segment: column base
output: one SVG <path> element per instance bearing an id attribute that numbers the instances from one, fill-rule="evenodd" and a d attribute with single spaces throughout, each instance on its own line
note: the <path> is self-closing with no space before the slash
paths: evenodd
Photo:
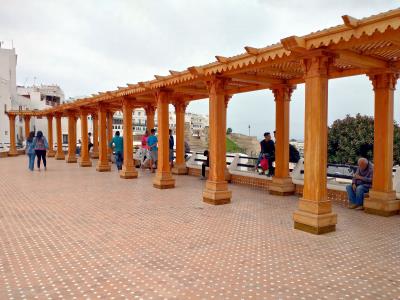
<path id="1" fill-rule="evenodd" d="M 120 176 L 120 178 L 127 179 L 131 179 L 136 178 L 138 177 L 138 173 L 133 167 L 126 169 L 125 169 L 123 165 L 123 167 L 119 174 Z"/>
<path id="2" fill-rule="evenodd" d="M 400 209 L 400 200 L 396 199 L 396 191 L 390 192 L 383 192 L 371 190 L 369 192 L 369 198 L 364 198 L 364 210 L 366 213 L 383 216 L 387 217 L 395 215 L 399 213 Z"/>
<path id="3" fill-rule="evenodd" d="M 310 233 L 315 234 L 322 234 L 335 231 L 337 222 L 337 214 L 331 212 L 322 214 L 316 214 L 304 211 L 298 210 L 293 214 L 294 228 L 300 230 Z"/>
<path id="4" fill-rule="evenodd" d="M 66 163 L 77 163 L 77 158 L 74 156 L 67 156 L 66 161 Z"/>
<path id="5" fill-rule="evenodd" d="M 172 174 L 181 175 L 186 175 L 188 173 L 188 169 L 186 165 L 186 163 L 181 163 L 183 164 L 175 164 L 173 168 L 172 169 Z"/>
<path id="6" fill-rule="evenodd" d="M 232 193 L 228 189 L 228 185 L 226 181 L 218 182 L 207 180 L 205 189 L 203 192 L 203 202 L 214 205 L 218 205 L 229 204 L 231 201 Z"/>
<path id="7" fill-rule="evenodd" d="M 99 161 L 96 166 L 96 171 L 101 172 L 107 172 L 111 171 L 111 166 L 108 162 L 108 161 L 104 163 L 100 161 Z"/>
<path id="8" fill-rule="evenodd" d="M 173 178 L 172 177 L 170 172 L 165 172 L 161 173 L 157 172 L 153 180 L 153 187 L 161 189 L 175 188 L 175 179 Z"/>
<path id="9" fill-rule="evenodd" d="M 83 167 L 90 167 L 92 166 L 92 162 L 89 160 L 82 161 L 82 159 L 79 163 L 80 166 Z"/>
<path id="10" fill-rule="evenodd" d="M 295 191 L 295 186 L 292 181 L 291 177 L 281 178 L 273 177 L 272 180 L 271 184 L 269 186 L 269 193 L 273 195 L 285 196 L 289 195 L 293 195 Z"/>
<path id="11" fill-rule="evenodd" d="M 65 158 L 65 154 L 63 153 L 56 153 L 55 158 L 57 160 L 64 160 Z"/>
<path id="12" fill-rule="evenodd" d="M 47 154 L 47 157 L 55 157 L 56 153 L 54 150 L 49 150 Z"/>
<path id="13" fill-rule="evenodd" d="M 8 152 L 8 156 L 12 157 L 17 156 L 18 156 L 18 151 L 16 150 L 11 150 Z"/>
<path id="14" fill-rule="evenodd" d="M 98 159 L 99 157 L 99 152 L 92 152 L 91 154 L 91 158 L 93 158 Z"/>

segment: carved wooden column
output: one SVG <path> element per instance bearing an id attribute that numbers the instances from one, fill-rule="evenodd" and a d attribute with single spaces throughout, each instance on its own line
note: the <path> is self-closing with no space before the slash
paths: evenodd
<path id="1" fill-rule="evenodd" d="M 75 112 L 68 112 L 68 152 L 66 162 L 69 163 L 75 163 L 77 162 L 76 153 L 76 146 L 77 142 L 76 135 L 76 123 L 77 119 L 76 114 Z"/>
<path id="2" fill-rule="evenodd" d="M 153 105 L 149 105 L 145 107 L 146 117 L 146 127 L 150 135 L 150 133 L 151 129 L 155 128 L 155 120 L 154 122 L 155 116 L 155 108 Z"/>
<path id="3" fill-rule="evenodd" d="M 24 124 L 25 134 L 25 138 L 26 140 L 29 136 L 30 132 L 30 122 L 31 116 L 27 115 L 25 115 L 24 118 Z"/>
<path id="4" fill-rule="evenodd" d="M 327 197 L 327 144 L 328 88 L 328 71 L 330 58 L 322 55 L 308 58 L 304 60 L 305 74 L 305 128 L 304 183 L 303 196 L 299 202 L 299 208 L 294 214 L 294 228 L 316 234 L 320 234 L 332 231 L 335 231 L 335 227 L 337 222 L 337 215 L 332 212 L 332 207 L 331 202 Z"/>
<path id="5" fill-rule="evenodd" d="M 283 86 L 276 86 L 273 91 L 275 97 L 276 111 L 276 116 L 275 121 L 276 125 L 275 162 L 275 175 L 272 180 L 269 190 L 270 194 L 281 195 L 290 195 L 294 193 L 295 188 L 291 178 L 289 175 L 289 123 L 290 105 L 291 95 L 294 88 L 293 86 L 281 85 Z"/>
<path id="6" fill-rule="evenodd" d="M 9 149 L 8 156 L 17 156 L 18 154 L 16 146 L 15 127 L 15 120 L 16 116 L 14 115 L 8 115 L 9 119 L 9 126 L 10 144 Z"/>
<path id="7" fill-rule="evenodd" d="M 58 160 L 64 160 L 65 158 L 65 156 L 62 145 L 62 126 L 61 122 L 62 114 L 57 114 L 55 115 L 56 121 L 57 139 L 57 151 L 55 157 Z"/>
<path id="8" fill-rule="evenodd" d="M 53 157 L 55 156 L 55 152 L 53 148 L 53 116 L 54 115 L 50 114 L 48 116 L 47 114 L 48 132 L 48 147 L 49 145 L 47 156 L 49 157 Z"/>
<path id="9" fill-rule="evenodd" d="M 95 112 L 90 115 L 92 115 L 93 129 L 93 143 L 92 158 L 99 158 L 99 140 L 98 135 L 99 137 L 98 128 L 99 122 L 98 120 L 98 116 L 97 112 Z"/>
<path id="10" fill-rule="evenodd" d="M 107 152 L 108 147 L 107 142 L 107 130 L 106 125 L 107 121 L 106 114 L 107 114 L 106 109 L 103 104 L 99 104 L 98 112 L 99 134 L 99 159 L 97 163 L 96 170 L 100 172 L 111 171 L 111 165 L 109 164 Z"/>
<path id="11" fill-rule="evenodd" d="M 169 105 L 171 94 L 170 92 L 161 90 L 156 93 L 157 104 L 158 120 L 158 154 L 157 171 L 155 176 L 153 180 L 153 186 L 160 189 L 173 188 L 175 185 L 175 179 L 172 178 L 170 169 L 169 158 Z"/>
<path id="12" fill-rule="evenodd" d="M 123 128 L 124 132 L 123 137 L 123 164 L 122 169 L 120 172 L 120 177 L 125 179 L 136 178 L 138 177 L 138 173 L 136 170 L 133 159 L 133 139 L 132 120 L 132 116 L 133 108 L 132 103 L 129 99 L 124 99 L 122 107 L 123 117 Z"/>
<path id="13" fill-rule="evenodd" d="M 109 110 L 106 115 L 107 115 L 107 146 L 112 139 L 113 137 L 113 112 Z M 112 154 L 113 151 L 111 147 L 108 147 L 107 150 L 107 155 L 110 162 L 111 162 L 111 158 Z"/>
<path id="14" fill-rule="evenodd" d="M 83 167 L 88 167 L 92 166 L 92 163 L 89 156 L 89 151 L 88 147 L 89 143 L 88 138 L 88 112 L 83 109 L 80 111 L 81 127 L 81 152 L 80 156 L 79 165 Z"/>
<path id="15" fill-rule="evenodd" d="M 227 99 L 224 93 L 224 88 L 225 82 L 221 79 L 215 78 L 209 82 L 209 154 L 209 158 L 210 162 L 209 175 L 203 195 L 203 201 L 207 203 L 217 205 L 230 203 L 231 193 L 228 189 L 227 181 L 225 181 L 226 163 L 226 117 Z"/>
<path id="16" fill-rule="evenodd" d="M 372 188 L 369 193 L 369 198 L 364 199 L 364 204 L 365 212 L 385 216 L 390 216 L 398 213 L 400 209 L 400 201 L 396 199 L 396 193 L 393 188 L 392 176 L 393 160 L 393 152 L 394 110 L 393 112 L 395 86 L 398 78 L 398 74 L 392 73 L 380 73 L 369 75 L 373 85 L 375 94 L 374 145 L 373 151 L 374 157 L 373 161 L 374 165 L 373 183 Z"/>
<path id="17" fill-rule="evenodd" d="M 179 174 L 177 175 L 187 174 L 188 170 L 186 165 L 185 156 L 185 112 L 187 104 L 183 101 L 178 101 L 173 105 L 175 106 L 176 120 L 176 142 L 175 140 L 176 148 L 176 161 L 172 170 L 172 174 Z"/>

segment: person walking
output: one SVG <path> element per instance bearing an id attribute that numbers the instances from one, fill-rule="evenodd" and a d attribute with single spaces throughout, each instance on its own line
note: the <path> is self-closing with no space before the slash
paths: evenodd
<path id="1" fill-rule="evenodd" d="M 28 156 L 29 160 L 29 164 L 28 166 L 31 171 L 35 170 L 34 169 L 35 152 L 34 145 L 34 133 L 32 130 L 29 135 L 26 141 L 26 145 L 25 150 L 26 148 L 26 153 Z"/>
<path id="2" fill-rule="evenodd" d="M 120 132 L 118 131 L 116 131 L 115 135 L 112 139 L 109 144 L 109 148 L 110 146 L 112 148 L 114 144 L 115 157 L 117 168 L 118 170 L 122 170 L 123 156 L 123 139 L 124 138 L 120 137 Z"/>
<path id="3" fill-rule="evenodd" d="M 37 157 L 37 167 L 39 172 L 40 170 L 40 165 L 42 159 L 43 161 L 44 170 L 47 170 L 46 153 L 47 148 L 48 150 L 48 143 L 46 139 L 43 135 L 42 131 L 38 131 L 33 143 L 34 143 L 34 147 L 35 153 Z"/>
<path id="4" fill-rule="evenodd" d="M 158 159 L 158 146 L 157 148 L 158 141 L 157 137 L 155 135 L 156 130 L 154 129 L 155 128 L 151 129 L 151 135 L 148 137 L 147 142 L 148 147 L 149 145 L 150 151 L 150 169 L 152 173 L 156 172 L 154 171 L 153 164 L 157 164 L 156 163 Z"/>
<path id="5" fill-rule="evenodd" d="M 170 128 L 169 133 L 169 156 L 170 168 L 172 169 L 174 165 L 173 163 L 174 159 L 174 138 L 172 134 L 172 130 Z"/>
<path id="6" fill-rule="evenodd" d="M 92 147 L 93 147 L 93 143 L 91 141 L 91 137 L 92 135 L 90 131 L 88 134 L 88 151 L 89 153 Z"/>
<path id="7" fill-rule="evenodd" d="M 202 163 L 202 175 L 201 179 L 204 180 L 206 179 L 206 167 L 209 167 L 210 164 L 209 159 L 209 151 L 207 150 L 205 150 L 203 154 L 206 158 L 206 161 Z"/>

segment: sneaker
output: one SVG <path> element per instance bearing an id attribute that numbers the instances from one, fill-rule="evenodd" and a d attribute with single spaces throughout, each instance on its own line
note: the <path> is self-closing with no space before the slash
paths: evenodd
<path id="1" fill-rule="evenodd" d="M 358 206 L 359 205 L 353 204 L 349 204 L 348 208 L 351 209 L 356 209 Z"/>
<path id="2" fill-rule="evenodd" d="M 362 206 L 358 206 L 354 209 L 359 210 L 364 210 L 364 207 Z"/>

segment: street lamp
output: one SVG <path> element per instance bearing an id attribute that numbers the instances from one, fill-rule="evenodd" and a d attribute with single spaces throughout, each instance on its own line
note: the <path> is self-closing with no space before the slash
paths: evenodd
<path id="1" fill-rule="evenodd" d="M 250 130 L 251 126 L 249 125 L 248 124 L 249 135 L 250 137 Z"/>

